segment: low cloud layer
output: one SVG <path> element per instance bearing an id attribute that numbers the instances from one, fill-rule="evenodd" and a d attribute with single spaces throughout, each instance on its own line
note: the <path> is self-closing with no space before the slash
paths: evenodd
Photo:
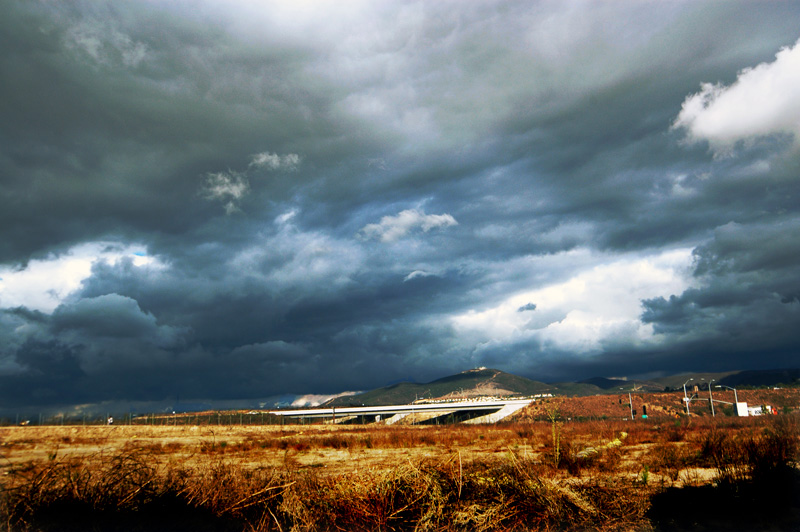
<path id="1" fill-rule="evenodd" d="M 292 394 L 323 397 L 409 379 L 425 381 L 478 366 L 494 367 L 539 380 L 795 366 L 800 345 L 795 331 L 800 305 L 796 259 L 800 250 L 800 99 L 800 7 L 792 3 L 678 2 L 659 4 L 544 2 L 469 3 L 385 2 L 303 5 L 281 2 L 33 2 L 11 1 L 0 6 L 0 395 L 0 410 L 109 402 L 237 401 Z"/>

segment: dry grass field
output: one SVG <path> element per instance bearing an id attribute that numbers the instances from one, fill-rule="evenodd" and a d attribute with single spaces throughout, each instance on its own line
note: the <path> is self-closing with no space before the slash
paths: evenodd
<path id="1" fill-rule="evenodd" d="M 800 423 L 796 414 L 751 418 L 697 416 L 676 418 L 668 416 L 632 421 L 605 419 L 568 421 L 566 402 L 553 400 L 547 410 L 523 412 L 519 421 L 493 425 L 459 425 L 443 426 L 221 425 L 33 426 L 0 428 L 1 514 L 5 529 L 14 531 L 97 530 L 220 530 L 224 531 L 355 530 L 653 530 L 800 530 L 800 495 L 797 471 Z M 605 401 L 619 409 L 614 395 Z"/>

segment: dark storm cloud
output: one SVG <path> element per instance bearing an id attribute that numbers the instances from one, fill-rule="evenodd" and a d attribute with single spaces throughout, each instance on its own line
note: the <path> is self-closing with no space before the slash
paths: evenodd
<path id="1" fill-rule="evenodd" d="M 3 226 L 10 228 L 2 246 L 5 260 L 25 260 L 30 253 L 114 231 L 146 241 L 154 231 L 185 234 L 209 215 L 212 207 L 201 200 L 199 181 L 207 174 L 247 165 L 247 158 L 268 149 L 279 151 L 294 138 L 303 138 L 304 123 L 292 109 L 305 105 L 291 87 L 299 81 L 286 79 L 292 56 L 273 57 L 274 50 L 250 57 L 249 46 L 191 11 L 167 5 L 155 6 L 152 12 L 137 3 L 51 5 L 25 2 L 6 4 L 8 15 L 2 18 L 9 51 L 2 58 L 4 128 L 0 131 L 5 145 L 2 172 L 9 185 Z M 247 76 L 251 85 L 261 86 L 260 80 L 271 81 L 273 91 L 252 95 L 236 76 Z"/>
<path id="2" fill-rule="evenodd" d="M 2 401 L 20 405 L 129 400 L 254 398 L 282 393 L 329 393 L 377 386 L 409 374 L 420 381 L 484 364 L 538 378 L 576 378 L 607 374 L 785 364 L 798 345 L 791 334 L 800 292 L 792 262 L 798 250 L 798 150 L 793 131 L 766 121 L 766 134 L 725 107 L 724 90 L 735 85 L 760 102 L 743 70 L 788 72 L 800 16 L 796 4 L 709 3 L 629 4 L 537 3 L 344 3 L 304 9 L 281 2 L 10 2 L 0 7 L 0 372 Z M 704 121 L 709 110 L 685 106 L 713 96 L 740 136 L 730 139 Z"/>
<path id="3" fill-rule="evenodd" d="M 142 313 L 136 301 L 113 294 L 107 294 L 96 298 L 84 298 L 71 305 L 58 307 L 53 315 L 53 325 L 58 331 L 69 330 L 76 330 L 91 336 L 98 336 L 119 338 L 152 335 L 155 329 L 155 319 L 151 316 Z"/>
<path id="4" fill-rule="evenodd" d="M 693 288 L 677 296 L 661 297 L 644 301 L 643 321 L 654 323 L 656 333 L 667 334 L 674 339 L 677 349 L 683 344 L 709 344 L 705 357 L 735 356 L 740 365 L 755 353 L 782 352 L 780 357 L 757 358 L 749 363 L 763 368 L 776 364 L 777 359 L 788 365 L 800 349 L 792 324 L 796 322 L 800 306 L 798 301 L 797 257 L 800 252 L 799 223 L 797 219 L 769 224 L 755 224 L 748 226 L 732 223 L 717 229 L 711 242 L 695 249 L 695 276 L 703 281 L 700 288 Z"/>

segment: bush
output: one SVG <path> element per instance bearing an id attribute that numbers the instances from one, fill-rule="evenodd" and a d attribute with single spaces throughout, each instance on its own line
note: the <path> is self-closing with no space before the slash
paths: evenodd
<path id="1" fill-rule="evenodd" d="M 655 445 L 650 451 L 648 455 L 649 459 L 649 467 L 653 472 L 665 474 L 673 483 L 678 480 L 682 471 L 690 464 L 690 457 L 685 447 L 677 445 L 673 443 L 661 443 Z"/>
<path id="2" fill-rule="evenodd" d="M 800 433 L 796 416 L 780 416 L 771 427 L 765 428 L 759 438 L 753 438 L 745 443 L 745 450 L 750 476 L 757 482 L 769 483 L 776 477 L 784 477 L 792 471 L 797 463 L 799 455 L 798 437 L 800 437 Z"/>
<path id="3" fill-rule="evenodd" d="M 713 467 L 717 470 L 717 480 L 721 483 L 734 483 L 739 482 L 747 478 L 747 461 L 743 445 L 735 440 L 725 431 L 713 429 L 703 438 L 698 459 L 698 464 Z"/>

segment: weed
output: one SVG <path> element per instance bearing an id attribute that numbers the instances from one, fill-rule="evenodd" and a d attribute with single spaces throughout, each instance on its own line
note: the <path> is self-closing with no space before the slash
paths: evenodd
<path id="1" fill-rule="evenodd" d="M 547 407 L 546 413 L 551 425 L 552 448 L 551 453 L 551 457 L 553 465 L 556 469 L 559 467 L 562 458 L 561 453 L 561 440 L 559 416 L 558 406 Z"/>

